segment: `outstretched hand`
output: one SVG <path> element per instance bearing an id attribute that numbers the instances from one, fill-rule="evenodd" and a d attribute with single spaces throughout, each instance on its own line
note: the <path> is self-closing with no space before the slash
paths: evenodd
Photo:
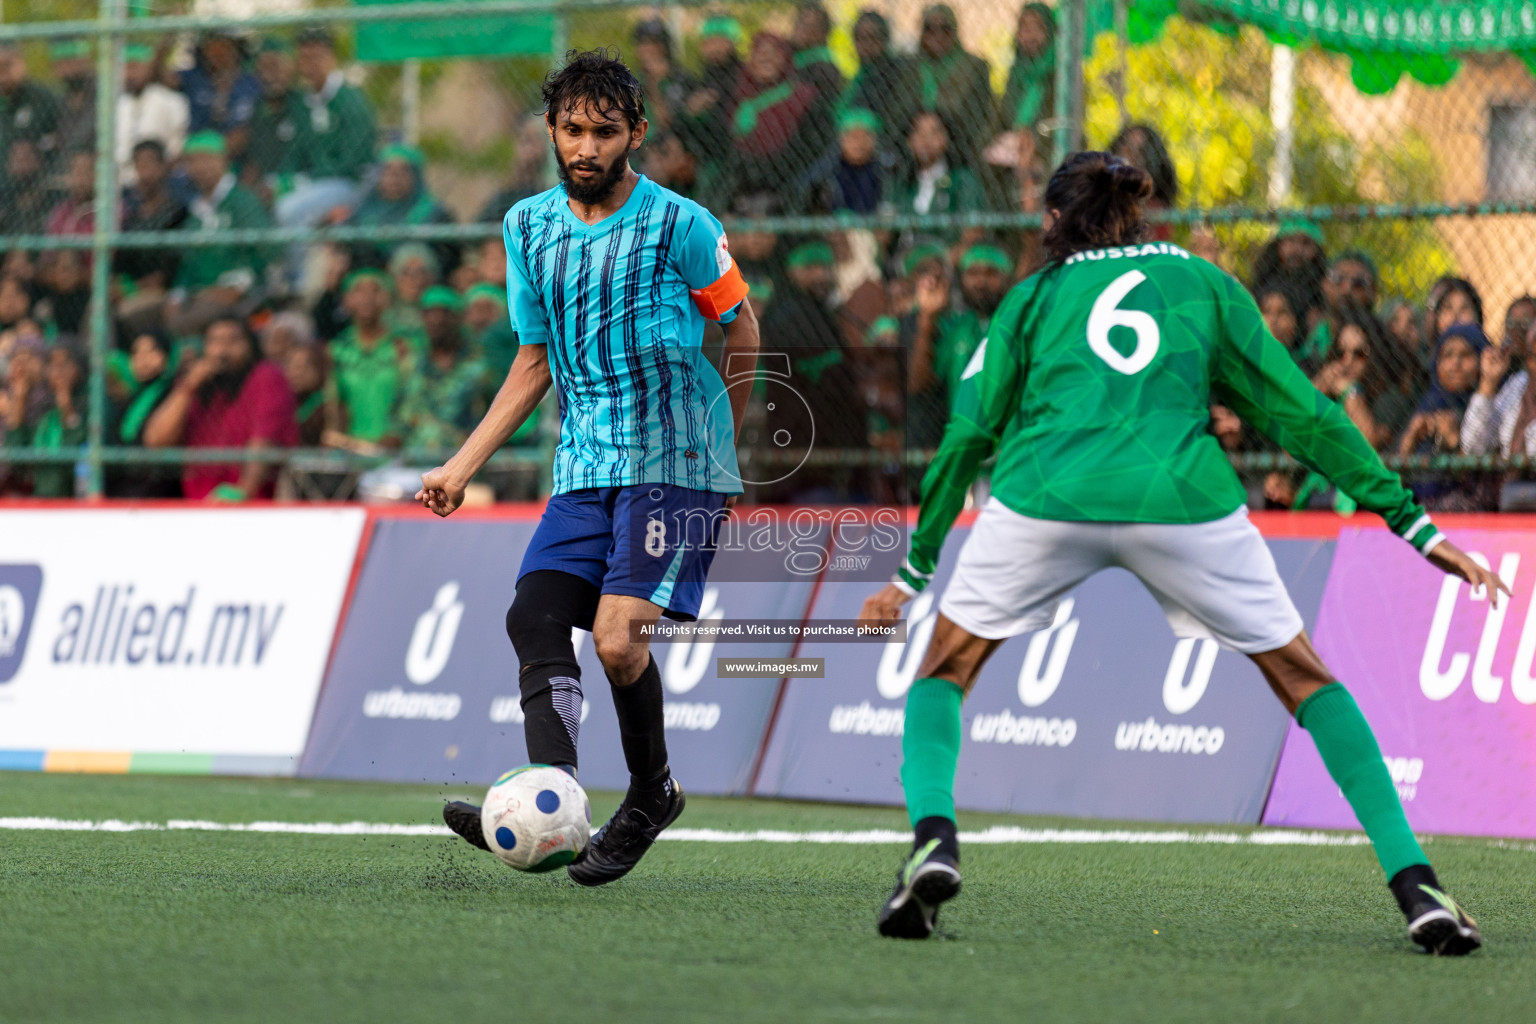
<path id="1" fill-rule="evenodd" d="M 893 583 L 888 583 L 880 591 L 866 599 L 861 609 L 859 620 L 860 624 L 889 625 L 900 621 L 903 614 L 903 608 L 909 599 L 907 594 Z"/>
<path id="2" fill-rule="evenodd" d="M 1434 547 L 1427 556 L 1428 561 L 1447 574 L 1458 576 L 1476 588 L 1485 587 L 1492 607 L 1499 607 L 1499 592 L 1512 597 L 1510 589 L 1493 570 L 1481 566 L 1449 540 L 1445 540 Z"/>

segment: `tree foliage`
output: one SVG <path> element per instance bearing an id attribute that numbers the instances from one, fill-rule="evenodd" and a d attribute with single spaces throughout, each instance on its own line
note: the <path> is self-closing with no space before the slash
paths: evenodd
<path id="1" fill-rule="evenodd" d="M 1125 118 L 1153 126 L 1163 137 L 1178 173 L 1181 207 L 1245 207 L 1261 210 L 1268 206 L 1269 168 L 1277 147 L 1269 107 L 1272 44 L 1257 28 L 1222 33 L 1172 17 L 1157 40 L 1125 53 Z M 1441 165 L 1423 135 L 1407 127 L 1367 137 L 1353 135 L 1340 124 L 1312 73 L 1318 62 L 1344 60 L 1312 49 L 1298 53 L 1292 189 L 1285 206 L 1436 202 L 1440 198 Z M 1373 257 L 1381 269 L 1385 294 L 1421 298 L 1435 278 L 1455 269 L 1449 252 L 1428 220 L 1322 221 L 1329 253 L 1359 248 Z M 1123 126 L 1115 86 L 1122 64 L 1116 38 L 1101 33 L 1085 66 L 1086 96 L 1085 139 L 1092 146 L 1106 147 Z M 1241 221 L 1214 228 L 1236 272 L 1245 278 L 1256 252 L 1273 236 L 1273 227 L 1260 221 Z"/>

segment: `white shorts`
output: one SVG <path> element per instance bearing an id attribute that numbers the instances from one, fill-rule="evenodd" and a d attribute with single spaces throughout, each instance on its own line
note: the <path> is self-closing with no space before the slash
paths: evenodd
<path id="1" fill-rule="evenodd" d="M 974 636 L 997 640 L 1047 627 L 1051 623 L 1059 598 L 1094 573 L 1117 565 L 1135 574 L 1159 602 L 1176 636 L 1211 637 L 1227 648 L 1250 654 L 1279 649 L 1303 631 L 1303 623 L 1278 574 L 1272 554 L 1244 508 L 1218 520 L 1193 524 L 1102 523 L 1043 520 L 1022 516 L 993 498 L 986 502 L 960 552 L 957 568 L 939 604 L 942 614 Z"/>

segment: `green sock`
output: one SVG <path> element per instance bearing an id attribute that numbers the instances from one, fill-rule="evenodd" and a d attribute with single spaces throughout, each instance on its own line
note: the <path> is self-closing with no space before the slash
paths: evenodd
<path id="1" fill-rule="evenodd" d="M 964 694 L 959 686 L 942 678 L 926 677 L 914 682 L 907 696 L 904 724 L 901 778 L 911 822 L 915 826 L 921 819 L 936 816 L 955 820 L 953 789 L 961 743 L 961 704 Z"/>
<path id="2" fill-rule="evenodd" d="M 1310 733 L 1328 771 L 1342 791 L 1371 842 L 1389 880 L 1405 867 L 1429 863 L 1411 830 L 1374 734 L 1347 688 L 1336 681 L 1316 691 L 1296 708 L 1296 722 Z"/>

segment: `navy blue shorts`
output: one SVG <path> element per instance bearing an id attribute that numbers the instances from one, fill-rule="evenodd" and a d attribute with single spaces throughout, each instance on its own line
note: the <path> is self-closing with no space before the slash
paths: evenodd
<path id="1" fill-rule="evenodd" d="M 576 575 L 599 587 L 602 594 L 619 594 L 643 598 L 661 607 L 668 618 L 690 621 L 697 617 L 727 495 L 665 484 L 640 484 L 627 486 L 581 489 L 552 496 L 522 560 L 518 578 L 537 570 L 558 570 Z"/>

